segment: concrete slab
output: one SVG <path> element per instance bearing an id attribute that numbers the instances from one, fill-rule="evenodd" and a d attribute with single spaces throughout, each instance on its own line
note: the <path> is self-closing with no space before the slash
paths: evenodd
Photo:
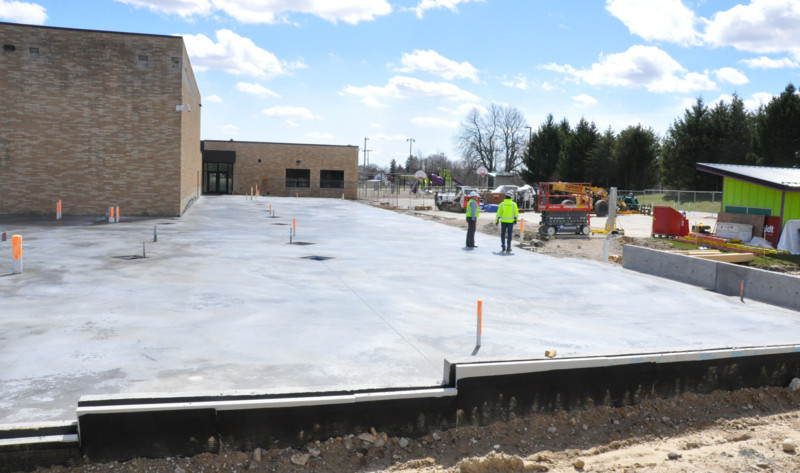
<path id="1" fill-rule="evenodd" d="M 545 349 L 557 349 L 560 357 L 648 353 L 697 349 L 795 344 L 800 313 L 752 301 L 742 305 L 738 298 L 592 261 L 560 259 L 516 249 L 512 255 L 500 255 L 498 238 L 477 233 L 477 250 L 465 250 L 463 230 L 353 202 L 331 199 L 262 198 L 256 202 L 241 196 L 205 196 L 180 219 L 124 219 L 120 224 L 90 224 L 92 220 L 5 222 L 8 233 L 23 235 L 24 273 L 11 275 L 11 241 L 0 245 L 0 423 L 72 420 L 79 395 L 101 394 L 284 393 L 440 385 L 445 361 L 543 359 Z M 479 298 L 483 301 L 483 344 L 475 355 L 476 309 Z M 294 241 L 310 245 L 288 244 L 293 217 L 297 228 Z M 141 254 L 144 241 L 147 258 L 128 259 Z M 267 218 L 270 204 L 279 218 Z M 158 242 L 153 242 L 153 226 L 158 228 Z M 310 256 L 331 257 L 326 260 L 309 260 Z"/>

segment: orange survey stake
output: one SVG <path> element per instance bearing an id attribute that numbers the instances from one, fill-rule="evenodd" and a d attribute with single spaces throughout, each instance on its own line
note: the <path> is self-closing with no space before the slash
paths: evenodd
<path id="1" fill-rule="evenodd" d="M 12 235 L 12 252 L 14 260 L 19 260 L 22 256 L 22 237 L 19 235 Z"/>

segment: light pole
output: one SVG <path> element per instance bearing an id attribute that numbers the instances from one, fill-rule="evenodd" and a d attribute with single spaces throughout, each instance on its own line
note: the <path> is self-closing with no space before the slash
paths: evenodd
<path id="1" fill-rule="evenodd" d="M 364 140 L 365 142 L 363 150 L 364 150 L 364 163 L 363 168 L 364 172 L 366 172 L 367 162 L 367 142 L 369 138 L 365 136 Z"/>
<path id="2" fill-rule="evenodd" d="M 412 145 L 415 140 L 413 138 L 409 138 L 405 141 L 409 142 L 409 157 L 410 159 L 413 157 L 412 150 Z"/>
<path id="3" fill-rule="evenodd" d="M 525 129 L 526 127 L 529 131 L 529 140 L 528 142 L 530 146 L 530 142 L 532 139 L 532 130 L 531 126 L 526 126 Z"/>

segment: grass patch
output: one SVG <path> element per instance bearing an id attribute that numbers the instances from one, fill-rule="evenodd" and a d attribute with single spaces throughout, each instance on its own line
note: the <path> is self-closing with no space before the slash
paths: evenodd
<path id="1" fill-rule="evenodd" d="M 681 193 L 674 192 L 672 193 L 659 193 L 637 194 L 636 196 L 640 204 L 656 206 L 666 206 L 681 210 L 701 212 L 716 213 L 721 212 L 721 202 L 719 198 L 713 199 L 709 193 L 698 192 L 696 196 L 692 193 L 685 192 Z"/>

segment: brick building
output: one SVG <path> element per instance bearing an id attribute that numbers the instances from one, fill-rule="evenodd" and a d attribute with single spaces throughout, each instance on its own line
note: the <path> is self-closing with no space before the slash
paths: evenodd
<path id="1" fill-rule="evenodd" d="M 181 215 L 201 192 L 200 110 L 201 99 L 182 37 L 146 35 L 0 23 L 0 82 L 3 88 L 0 99 L 0 214 L 55 214 L 55 201 L 62 200 L 64 214 L 99 215 L 110 205 L 119 205 L 123 215 Z"/>
<path id="2" fill-rule="evenodd" d="M 298 144 L 260 142 L 203 140 L 202 144 L 203 166 L 203 192 L 210 194 L 246 194 L 257 187 L 261 195 L 313 197 L 334 197 L 352 199 L 357 199 L 358 161 L 358 146 Z"/>

